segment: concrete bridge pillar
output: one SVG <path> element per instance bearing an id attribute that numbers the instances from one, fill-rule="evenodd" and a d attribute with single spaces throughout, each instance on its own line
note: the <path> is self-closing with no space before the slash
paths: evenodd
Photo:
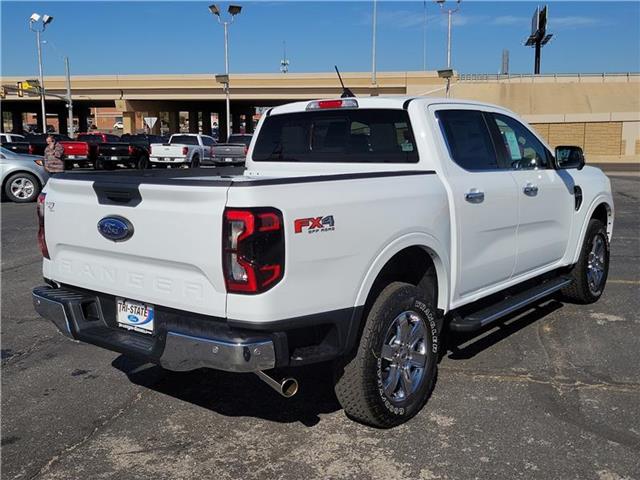
<path id="1" fill-rule="evenodd" d="M 60 134 L 68 134 L 68 116 L 66 112 L 60 113 L 60 111 L 57 115 L 58 119 L 58 130 Z"/>
<path id="2" fill-rule="evenodd" d="M 203 111 L 202 114 L 202 128 L 203 134 L 207 135 L 211 135 L 212 133 L 211 111 Z"/>
<path id="3" fill-rule="evenodd" d="M 222 143 L 226 142 L 227 138 L 227 123 L 226 114 L 224 110 L 218 113 L 218 126 L 219 138 L 219 142 Z"/>
<path id="4" fill-rule="evenodd" d="M 241 133 L 241 113 L 237 111 L 232 111 L 232 133 L 237 134 L 237 133 Z"/>
<path id="5" fill-rule="evenodd" d="M 78 124 L 79 132 L 87 132 L 88 126 L 88 118 L 89 110 L 87 109 L 82 109 L 77 112 L 78 118 Z"/>
<path id="6" fill-rule="evenodd" d="M 123 133 L 132 134 L 136 133 L 136 112 L 130 111 L 122 111 L 123 123 Z"/>
<path id="7" fill-rule="evenodd" d="M 169 128 L 170 134 L 179 133 L 180 127 L 180 112 L 178 111 L 170 111 L 169 113 L 168 111 L 169 123 Z"/>
<path id="8" fill-rule="evenodd" d="M 149 133 L 155 135 L 160 135 L 161 129 L 161 120 L 159 112 L 155 111 L 153 112 L 148 112 L 148 116 L 150 117 L 154 117 L 157 119 L 154 125 L 150 130 Z"/>
<path id="9" fill-rule="evenodd" d="M 23 113 L 20 111 L 12 111 L 12 133 L 20 134 L 24 133 L 23 122 Z"/>
<path id="10" fill-rule="evenodd" d="M 252 134 L 254 131 L 254 126 L 253 117 L 255 110 L 254 108 L 251 108 L 246 111 L 245 116 L 245 133 Z"/>
<path id="11" fill-rule="evenodd" d="M 196 111 L 189 111 L 189 133 L 197 133 L 199 132 L 198 119 L 198 112 Z"/>
<path id="12" fill-rule="evenodd" d="M 36 113 L 36 117 L 37 131 L 43 133 L 47 133 L 43 124 L 43 120 L 41 111 L 37 111 Z"/>

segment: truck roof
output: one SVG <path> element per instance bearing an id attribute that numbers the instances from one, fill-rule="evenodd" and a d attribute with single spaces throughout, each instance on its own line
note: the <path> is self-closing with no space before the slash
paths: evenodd
<path id="1" fill-rule="evenodd" d="M 422 100 L 426 105 L 447 103 L 456 104 L 466 104 L 504 109 L 503 107 L 471 100 L 439 97 L 415 96 L 379 96 L 377 97 L 354 97 L 358 104 L 358 108 L 366 108 L 399 109 L 405 108 L 406 103 L 411 100 Z M 344 100 L 340 98 L 327 98 L 321 99 L 297 102 L 279 106 L 272 108 L 270 112 L 273 115 L 306 111 L 307 106 L 314 101 L 321 101 Z"/>

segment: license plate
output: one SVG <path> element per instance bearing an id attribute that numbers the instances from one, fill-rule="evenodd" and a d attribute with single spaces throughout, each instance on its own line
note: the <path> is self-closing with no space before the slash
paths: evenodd
<path id="1" fill-rule="evenodd" d="M 68 155 L 67 158 L 70 159 L 75 159 L 78 157 L 75 155 Z"/>
<path id="2" fill-rule="evenodd" d="M 163 158 L 161 158 L 161 162 L 162 161 L 168 162 L 172 160 L 171 159 L 167 157 Z"/>
<path id="3" fill-rule="evenodd" d="M 232 158 L 228 157 L 226 157 L 225 160 L 225 162 L 232 162 L 233 160 Z"/>
<path id="4" fill-rule="evenodd" d="M 115 156 L 111 156 L 111 158 L 110 156 L 111 160 L 118 160 L 119 157 Z"/>
<path id="5" fill-rule="evenodd" d="M 119 326 L 126 329 L 149 334 L 153 333 L 154 323 L 154 306 L 134 301 L 121 298 L 116 298 L 117 316 L 117 322 Z"/>

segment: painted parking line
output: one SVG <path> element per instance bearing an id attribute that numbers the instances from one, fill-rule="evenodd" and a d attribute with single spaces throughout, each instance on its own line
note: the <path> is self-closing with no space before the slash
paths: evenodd
<path id="1" fill-rule="evenodd" d="M 640 284 L 640 280 L 625 280 L 613 279 L 609 279 L 608 278 L 607 283 L 622 284 L 627 284 L 636 285 Z"/>

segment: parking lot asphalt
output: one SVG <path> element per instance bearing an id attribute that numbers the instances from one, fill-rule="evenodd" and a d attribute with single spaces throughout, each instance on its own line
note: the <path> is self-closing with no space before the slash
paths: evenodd
<path id="1" fill-rule="evenodd" d="M 620 480 L 640 477 L 640 176 L 612 176 L 617 208 L 609 280 L 604 296 L 595 305 L 579 306 L 551 300 L 473 338 L 455 338 L 440 365 L 438 382 L 430 402 L 412 421 L 392 430 L 374 430 L 347 420 L 332 392 L 331 375 L 322 365 L 296 372 L 302 391 L 292 399 L 283 399 L 253 375 L 200 370 L 188 373 L 171 373 L 92 346 L 72 342 L 59 335 L 52 324 L 33 313 L 30 289 L 42 283 L 40 257 L 36 246 L 35 206 L 2 203 L 2 479 L 274 479 L 423 479 L 522 478 Z"/>

